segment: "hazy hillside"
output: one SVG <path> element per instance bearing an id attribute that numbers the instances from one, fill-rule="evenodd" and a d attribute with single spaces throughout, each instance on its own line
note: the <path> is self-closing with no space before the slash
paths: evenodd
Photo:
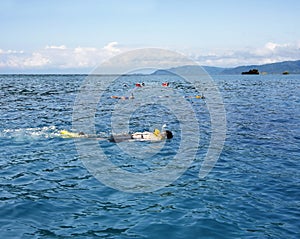
<path id="1" fill-rule="evenodd" d="M 230 68 L 225 69 L 220 73 L 223 74 L 241 74 L 242 72 L 246 72 L 250 70 L 251 69 L 258 69 L 259 73 L 274 74 L 281 74 L 286 71 L 290 73 L 291 74 L 300 74 L 300 60 L 296 61 L 288 61 L 275 63 L 260 65 L 238 66 L 240 67 Z"/>
<path id="2" fill-rule="evenodd" d="M 175 72 L 179 70 L 181 71 L 179 72 L 186 74 L 195 72 L 196 75 L 199 70 L 198 66 L 180 66 L 182 67 L 171 68 L 170 70 L 174 71 Z M 204 70 L 208 72 L 211 75 L 215 75 L 222 74 L 222 73 L 226 68 L 215 67 L 207 66 L 202 66 Z M 168 71 L 168 69 L 166 70 L 158 70 L 153 73 L 153 75 L 166 75 L 172 74 L 172 73 Z"/>
<path id="3" fill-rule="evenodd" d="M 262 74 L 281 74 L 284 72 L 288 72 L 291 74 L 300 74 L 300 60 L 296 61 L 287 61 L 261 65 L 257 65 L 241 66 L 233 68 L 226 68 L 207 66 L 203 66 L 203 67 L 210 75 L 231 74 L 241 74 L 242 72 L 246 72 L 252 69 L 258 69 L 261 75 Z M 183 66 L 175 68 L 170 68 L 175 72 L 180 69 L 180 72 L 187 73 L 191 73 L 195 72 L 195 74 L 197 74 L 196 70 L 198 66 Z M 153 73 L 153 74 L 158 75 L 166 74 L 170 74 L 171 73 L 166 70 L 158 70 Z"/>

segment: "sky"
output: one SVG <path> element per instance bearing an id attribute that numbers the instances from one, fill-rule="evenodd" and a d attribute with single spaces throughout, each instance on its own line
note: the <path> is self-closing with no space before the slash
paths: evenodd
<path id="1" fill-rule="evenodd" d="M 225 67 L 233 67 L 241 65 L 260 64 L 300 59 L 300 0 L 253 0 L 249 1 L 239 0 L 197 0 L 105 0 L 0 0 L 0 73 L 88 73 L 102 62 L 115 55 L 135 49 L 151 47 L 172 50 L 183 54 L 202 65 Z"/>

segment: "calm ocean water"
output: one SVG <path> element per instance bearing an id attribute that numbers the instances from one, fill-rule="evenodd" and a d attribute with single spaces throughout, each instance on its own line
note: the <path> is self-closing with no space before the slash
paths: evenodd
<path id="1" fill-rule="evenodd" d="M 196 110 L 200 125 L 201 139 L 197 156 L 187 171 L 177 180 L 168 186 L 155 192 L 135 194 L 122 192 L 108 187 L 93 177 L 80 160 L 73 140 L 60 138 L 59 130 L 72 128 L 72 116 L 74 101 L 85 76 L 77 75 L 1 75 L 0 80 L 0 188 L 0 238 L 159 238 L 300 238 L 300 75 L 232 76 L 214 76 L 223 97 L 227 118 L 227 137 L 223 151 L 216 165 L 206 178 L 198 179 L 198 173 L 207 150 L 210 133 L 209 116 L 203 99 L 187 98 Z M 130 131 L 148 130 L 154 125 L 168 123 L 175 136 L 166 149 L 172 154 L 178 147 L 180 140 L 177 121 L 170 112 L 168 117 L 151 117 L 151 110 L 142 108 L 133 113 Z M 124 157 L 124 161 L 119 160 L 114 144 L 106 142 L 99 146 L 106 148 L 115 164 L 133 171 L 140 170 L 145 171 L 160 162 L 145 162 Z M 149 81 L 155 83 L 166 80 L 184 96 L 194 96 L 195 92 L 187 85 L 179 84 L 170 76 L 131 76 L 124 79 L 129 88 L 134 86 L 134 82 Z M 110 135 L 109 113 L 96 112 L 96 132 L 104 137 Z M 107 91 L 107 105 L 113 105 L 116 100 L 109 97 L 111 92 L 122 95 L 122 85 Z M 154 109 L 157 115 L 162 109 Z"/>

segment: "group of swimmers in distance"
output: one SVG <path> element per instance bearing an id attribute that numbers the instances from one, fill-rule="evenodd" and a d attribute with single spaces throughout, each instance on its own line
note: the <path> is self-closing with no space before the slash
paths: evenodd
<path id="1" fill-rule="evenodd" d="M 133 99 L 135 98 L 133 94 L 132 92 L 131 94 L 128 98 L 128 96 L 118 96 L 114 95 L 110 97 L 113 99 L 128 100 Z M 202 94 L 203 95 L 190 96 L 186 96 L 183 98 L 192 98 L 201 99 L 205 99 L 204 95 Z M 135 86 L 139 88 L 145 86 L 145 83 L 143 82 L 141 83 L 136 83 Z M 169 86 L 169 82 L 163 82 L 162 85 L 163 87 L 167 87 Z M 127 84 L 125 84 L 123 85 L 127 87 Z"/>

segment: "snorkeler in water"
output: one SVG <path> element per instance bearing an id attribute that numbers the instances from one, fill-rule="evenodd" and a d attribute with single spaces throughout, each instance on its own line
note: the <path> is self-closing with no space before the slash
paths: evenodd
<path id="1" fill-rule="evenodd" d="M 149 131 L 142 132 L 138 132 L 130 134 L 125 134 L 113 135 L 108 138 L 101 138 L 94 136 L 90 136 L 86 134 L 83 132 L 75 133 L 64 130 L 60 131 L 61 136 L 65 138 L 88 138 L 98 140 L 108 140 L 109 142 L 113 142 L 117 143 L 127 141 L 159 141 L 167 139 L 172 139 L 173 135 L 171 131 L 167 130 L 160 132 L 160 130 L 156 129 L 152 132 L 147 132 Z"/>
<path id="2" fill-rule="evenodd" d="M 107 140 L 111 142 L 116 142 L 116 143 L 120 142 L 129 141 L 159 141 L 167 139 L 172 139 L 173 137 L 172 131 L 166 130 L 162 132 L 161 132 L 157 129 L 155 129 L 154 132 L 147 132 L 149 131 L 143 132 L 138 132 L 131 134 L 113 135 Z"/>

